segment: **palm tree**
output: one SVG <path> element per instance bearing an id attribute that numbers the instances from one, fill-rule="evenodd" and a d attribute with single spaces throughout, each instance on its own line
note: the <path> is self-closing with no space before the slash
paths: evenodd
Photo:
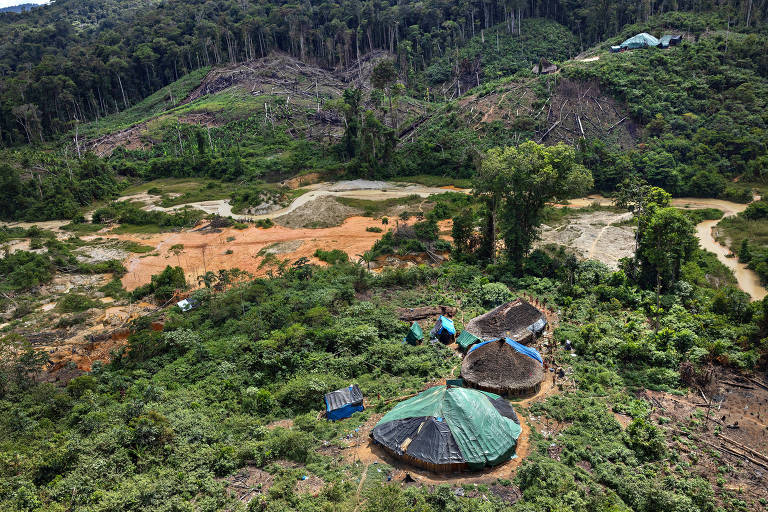
<path id="1" fill-rule="evenodd" d="M 367 269 L 370 270 L 370 266 L 371 262 L 375 260 L 375 254 L 370 250 L 365 252 L 362 254 L 357 254 L 358 260 L 358 264 L 362 264 L 364 261 L 367 265 Z"/>
<path id="2" fill-rule="evenodd" d="M 199 275 L 197 279 L 199 284 L 204 284 L 206 288 L 210 288 L 214 282 L 218 279 L 215 273 L 211 271 L 207 271 L 204 275 Z"/>

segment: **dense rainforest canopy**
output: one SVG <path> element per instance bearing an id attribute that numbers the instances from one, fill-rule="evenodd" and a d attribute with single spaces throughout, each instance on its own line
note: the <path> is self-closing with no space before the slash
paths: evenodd
<path id="1" fill-rule="evenodd" d="M 575 5 L 567 1 L 512 2 L 507 0 L 447 2 L 434 1 L 413 3 L 352 1 L 311 3 L 208 1 L 94 1 L 60 0 L 47 7 L 24 13 L 0 13 L 0 144 L 45 137 L 72 127 L 75 122 L 92 119 L 123 109 L 192 70 L 205 66 L 245 61 L 279 50 L 324 67 L 348 66 L 361 55 L 379 48 L 396 55 L 402 77 L 425 70 L 436 59 L 449 54 L 479 33 L 503 30 L 514 34 L 528 18 L 543 17 L 565 25 L 577 37 L 570 56 L 616 33 L 626 24 L 644 21 L 673 7 L 663 2 L 586 2 Z M 736 0 L 716 5 L 708 2 L 676 2 L 675 10 L 718 11 L 727 25 L 738 25 L 749 31 L 759 29 L 768 13 L 766 3 Z"/>

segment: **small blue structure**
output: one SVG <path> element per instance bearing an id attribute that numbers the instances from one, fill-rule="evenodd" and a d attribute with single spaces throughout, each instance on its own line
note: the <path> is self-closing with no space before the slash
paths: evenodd
<path id="1" fill-rule="evenodd" d="M 543 364 L 543 360 L 536 349 L 521 344 L 507 337 L 503 340 L 516 351 L 533 359 Z M 496 339 L 490 340 L 475 344 L 469 349 L 468 354 L 472 353 L 475 350 L 489 343 L 500 340 L 498 338 Z"/>
<path id="2" fill-rule="evenodd" d="M 328 393 L 324 396 L 326 407 L 326 418 L 334 421 L 350 417 L 356 412 L 364 411 L 363 400 L 363 395 L 359 387 L 355 383 L 346 388 L 344 388 Z"/>
<path id="3" fill-rule="evenodd" d="M 456 331 L 452 320 L 441 315 L 430 333 L 432 339 L 437 339 L 443 343 L 448 344 L 452 343 L 455 337 Z"/>

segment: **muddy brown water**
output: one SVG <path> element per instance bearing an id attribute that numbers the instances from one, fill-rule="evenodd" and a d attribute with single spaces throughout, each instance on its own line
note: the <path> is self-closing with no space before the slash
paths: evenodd
<path id="1" fill-rule="evenodd" d="M 713 228 L 718 224 L 719 220 L 706 220 L 696 225 L 696 233 L 701 247 L 715 254 L 720 261 L 733 272 L 740 289 L 749 294 L 752 300 L 761 300 L 768 294 L 768 290 L 762 286 L 758 275 L 744 264 L 738 262 L 737 258 L 732 256 L 729 248 L 717 242 L 712 232 Z M 678 208 L 693 209 L 716 208 L 723 211 L 723 216 L 727 217 L 735 215 L 745 210 L 748 205 L 718 199 L 698 198 L 674 198 L 671 205 Z M 585 207 L 595 203 L 605 206 L 612 205 L 611 199 L 598 195 L 591 195 L 586 197 L 570 200 L 568 205 L 574 207 Z"/>

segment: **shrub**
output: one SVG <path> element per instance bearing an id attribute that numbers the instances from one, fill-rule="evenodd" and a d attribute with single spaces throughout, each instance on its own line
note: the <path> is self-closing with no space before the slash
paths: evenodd
<path id="1" fill-rule="evenodd" d="M 488 283 L 481 286 L 477 297 L 478 301 L 486 307 L 495 307 L 512 300 L 512 294 L 507 286 L 501 283 Z"/>
<path id="2" fill-rule="evenodd" d="M 663 434 L 658 428 L 648 421 L 643 418 L 635 418 L 626 429 L 624 436 L 626 444 L 635 452 L 640 460 L 645 461 L 659 460 L 667 454 L 666 442 Z"/>
<path id="3" fill-rule="evenodd" d="M 349 259 L 347 253 L 339 249 L 335 249 L 328 251 L 320 249 L 317 249 L 313 255 L 320 260 L 325 262 L 331 265 L 339 264 L 348 262 Z"/>
<path id="4" fill-rule="evenodd" d="M 73 292 L 69 292 L 62 297 L 58 304 L 58 307 L 61 311 L 69 313 L 76 312 L 81 312 L 93 307 L 98 307 L 100 303 L 91 299 L 84 295 Z"/>

